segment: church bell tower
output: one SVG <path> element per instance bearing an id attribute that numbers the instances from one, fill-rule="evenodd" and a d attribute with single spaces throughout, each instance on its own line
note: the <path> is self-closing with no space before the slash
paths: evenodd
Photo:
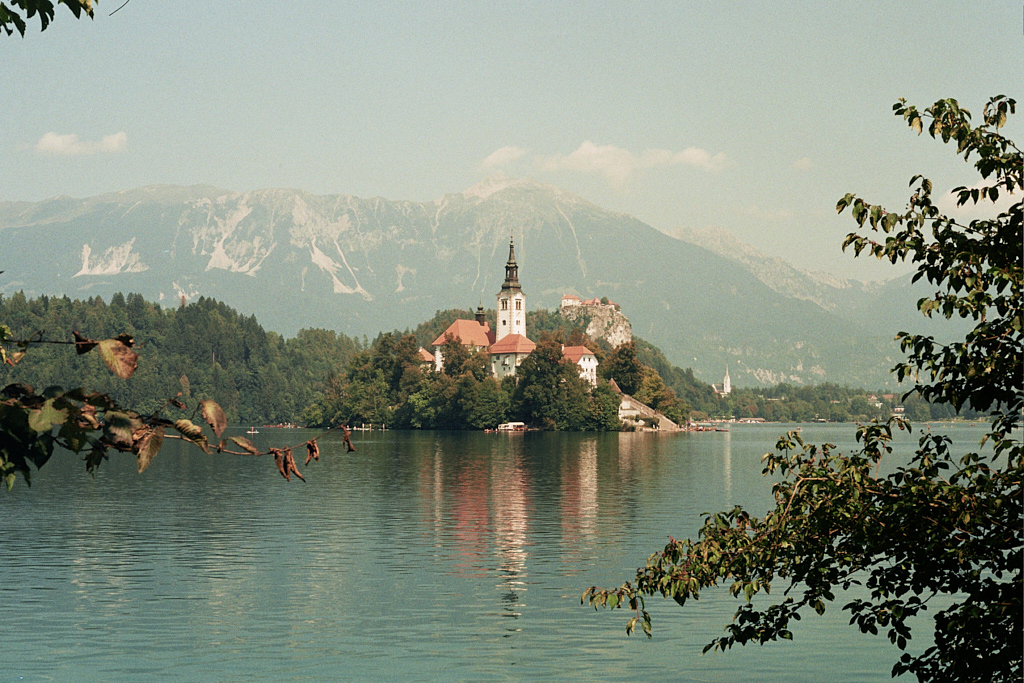
<path id="1" fill-rule="evenodd" d="M 509 257 L 505 267 L 506 275 L 500 291 L 497 296 L 497 321 L 496 338 L 499 340 L 510 334 L 518 334 L 526 336 L 525 297 L 521 289 L 518 278 L 518 266 L 515 259 L 513 240 L 510 236 L 510 244 Z"/>

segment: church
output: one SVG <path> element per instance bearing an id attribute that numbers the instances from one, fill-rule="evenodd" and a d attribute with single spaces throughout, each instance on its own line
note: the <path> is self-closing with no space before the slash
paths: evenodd
<path id="1" fill-rule="evenodd" d="M 486 320 L 482 307 L 478 307 L 474 320 L 456 320 L 431 343 L 434 347 L 434 370 L 440 372 L 444 366 L 442 347 L 446 337 L 456 338 L 472 351 L 486 350 L 490 357 L 491 374 L 498 379 L 515 375 L 517 369 L 536 347 L 535 343 L 528 338 L 526 320 L 526 297 L 520 285 L 513 241 L 510 237 L 509 256 L 505 268 L 505 278 L 496 297 L 497 329 L 493 331 Z M 581 376 L 592 384 L 596 384 L 596 357 L 586 347 L 568 347 L 562 352 L 581 367 Z"/>
<path id="2" fill-rule="evenodd" d="M 726 365 L 725 375 L 722 384 L 712 384 L 712 388 L 715 394 L 719 396 L 727 396 L 732 393 L 731 381 L 728 369 L 728 365 Z"/>

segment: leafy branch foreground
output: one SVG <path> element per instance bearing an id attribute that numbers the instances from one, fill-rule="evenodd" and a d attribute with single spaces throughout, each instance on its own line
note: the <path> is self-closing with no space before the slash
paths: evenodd
<path id="1" fill-rule="evenodd" d="M 18 473 L 31 485 L 31 466 L 40 469 L 50 458 L 57 446 L 83 456 L 88 472 L 94 473 L 112 451 L 135 454 L 139 473 L 148 467 L 166 439 L 178 439 L 190 442 L 208 454 L 212 452 L 254 456 L 273 454 L 278 471 L 289 482 L 292 474 L 305 481 L 294 459 L 293 450 L 306 447 L 306 464 L 319 458 L 318 439 L 338 429 L 343 430 L 343 439 L 348 451 L 354 451 L 347 426 L 340 425 L 298 445 L 261 452 L 250 440 L 243 437 L 221 438 L 227 426 L 226 414 L 214 400 L 198 400 L 190 412 L 180 392 L 149 415 L 122 408 L 108 394 L 78 388 L 67 391 L 54 385 L 37 394 L 30 385 L 15 383 L 0 389 L 0 474 L 8 490 L 12 489 Z M 16 342 L 18 351 L 8 352 L 5 345 L 11 343 L 9 328 L 0 324 L 0 363 L 13 365 L 21 361 L 31 345 L 44 343 L 73 344 L 80 356 L 96 349 L 111 372 L 122 379 L 130 378 L 138 366 L 138 354 L 133 349 L 134 340 L 128 334 L 95 342 L 74 331 L 74 342 L 51 341 L 37 338 Z M 161 414 L 171 407 L 188 415 L 172 420 Z M 198 420 L 200 416 L 219 441 L 212 444 Z M 232 450 L 229 443 L 240 449 Z"/>
<path id="2" fill-rule="evenodd" d="M 56 5 L 64 5 L 79 19 L 83 16 L 93 17 L 94 13 L 93 0 L 56 0 L 56 4 L 53 0 L 7 0 L 10 4 L 0 1 L 0 32 L 10 36 L 16 31 L 24 38 L 27 27 L 26 19 L 30 20 L 37 17 L 40 22 L 40 30 L 45 30 L 54 19 Z"/>
<path id="3" fill-rule="evenodd" d="M 900 332 L 897 338 L 908 358 L 893 369 L 899 378 L 918 382 L 909 393 L 959 410 L 968 406 L 989 416 L 992 425 L 976 451 L 955 455 L 949 437 L 924 433 L 909 463 L 880 478 L 879 463 L 890 453 L 894 430 L 909 430 L 909 424 L 896 418 L 858 428 L 859 451 L 838 454 L 833 444 L 809 445 L 792 431 L 778 440 L 775 451 L 764 456 L 764 474 L 782 477 L 773 487 L 775 508 L 760 518 L 739 508 L 706 516 L 696 541 L 671 539 L 664 549 L 651 555 L 633 579 L 614 589 L 589 588 L 581 600 L 595 607 L 631 608 L 627 634 L 639 626 L 650 638 L 652 621 L 643 600 L 658 593 L 683 605 L 711 586 L 728 585 L 731 595 L 744 598 L 723 636 L 706 645 L 704 651 L 792 638 L 791 624 L 810 608 L 821 615 L 840 591 L 862 586 L 843 608 L 862 633 L 883 633 L 902 652 L 891 674 L 913 673 L 921 681 L 1020 681 L 1024 676 L 1022 569 L 1024 565 L 1024 461 L 1019 430 L 1024 402 L 1022 312 L 1022 202 L 1024 159 L 1018 146 L 998 132 L 1015 108 L 1014 100 L 999 96 L 985 105 L 982 124 L 976 127 L 955 100 L 941 100 L 922 112 L 900 100 L 893 109 L 914 130 L 956 144 L 957 153 L 973 163 L 983 182 L 952 190 L 959 207 L 1009 196 L 1019 200 L 992 219 L 975 219 L 966 224 L 942 214 L 931 200 L 932 182 L 917 175 L 910 181 L 913 192 L 906 213 L 893 213 L 848 194 L 838 202 L 837 211 L 849 209 L 860 227 L 884 234 L 884 239 L 850 233 L 843 245 L 894 262 L 909 259 L 918 265 L 914 280 L 924 279 L 938 290 L 917 304 L 923 314 L 970 319 L 975 325 L 963 340 L 943 345 L 931 337 Z M 933 643 L 917 653 L 908 652 L 913 617 L 923 614 L 938 595 L 946 606 L 935 611 Z M 782 584 L 782 596 L 767 607 L 755 606 L 755 597 Z"/>

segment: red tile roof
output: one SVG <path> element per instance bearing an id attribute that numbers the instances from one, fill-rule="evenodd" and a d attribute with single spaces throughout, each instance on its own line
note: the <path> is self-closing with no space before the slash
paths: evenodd
<path id="1" fill-rule="evenodd" d="M 447 335 L 460 339 L 464 346 L 488 347 L 495 342 L 495 334 L 491 329 L 489 323 L 480 323 L 475 320 L 464 320 L 460 319 L 454 321 L 439 337 L 432 342 L 432 346 L 439 346 L 443 344 Z"/>
<path id="2" fill-rule="evenodd" d="M 536 344 L 523 335 L 517 334 L 511 334 L 504 337 L 489 348 L 489 353 L 492 355 L 510 353 L 529 354 L 536 348 Z"/>
<path id="3" fill-rule="evenodd" d="M 591 350 L 584 346 L 570 346 L 566 347 L 563 347 L 562 352 L 564 357 L 577 364 L 584 355 L 589 355 L 594 356 L 594 354 Z"/>
<path id="4" fill-rule="evenodd" d="M 435 359 L 434 355 L 429 352 L 421 347 L 417 353 L 417 359 L 420 361 L 434 363 Z"/>

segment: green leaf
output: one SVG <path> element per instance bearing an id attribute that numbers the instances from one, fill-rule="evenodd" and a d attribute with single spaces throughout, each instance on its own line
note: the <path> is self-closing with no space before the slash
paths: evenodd
<path id="1" fill-rule="evenodd" d="M 54 426 L 63 424 L 67 419 L 68 414 L 67 410 L 59 410 L 54 407 L 54 399 L 48 399 L 40 408 L 29 411 L 28 420 L 30 427 L 37 432 L 49 432 Z"/>

